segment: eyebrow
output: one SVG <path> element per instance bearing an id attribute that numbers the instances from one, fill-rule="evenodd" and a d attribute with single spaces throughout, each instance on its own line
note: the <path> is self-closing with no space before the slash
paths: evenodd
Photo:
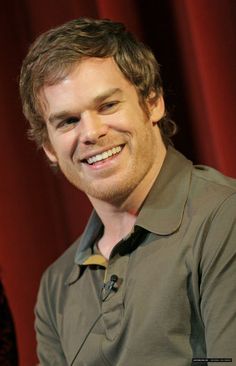
<path id="1" fill-rule="evenodd" d="M 116 94 L 121 94 L 122 92 L 123 91 L 119 88 L 112 88 L 110 89 L 109 89 L 96 96 L 90 103 L 93 107 L 101 103 L 108 98 L 113 96 Z M 52 124 L 56 122 L 67 118 L 67 117 L 72 115 L 74 113 L 64 110 L 57 113 L 51 115 L 48 120 Z"/>

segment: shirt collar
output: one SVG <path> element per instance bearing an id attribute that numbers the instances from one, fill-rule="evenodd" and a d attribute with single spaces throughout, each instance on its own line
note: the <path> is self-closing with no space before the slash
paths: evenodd
<path id="1" fill-rule="evenodd" d="M 187 200 L 191 177 L 192 167 L 192 163 L 188 160 L 180 153 L 176 151 L 173 147 L 168 147 L 167 153 L 162 167 L 155 182 L 145 200 L 139 213 L 135 226 L 142 227 L 151 232 L 161 235 L 167 235 L 176 231 L 180 226 L 182 219 L 185 205 Z M 102 223 L 95 210 L 94 210 L 80 239 L 80 243 L 75 256 L 75 264 L 80 265 L 84 263 L 88 257 L 92 255 L 92 250 L 94 243 L 98 238 L 103 228 Z"/>
<path id="2" fill-rule="evenodd" d="M 86 259 L 90 256 L 92 255 L 92 251 L 95 241 L 99 238 L 100 234 L 103 229 L 103 225 L 100 219 L 95 210 L 92 213 L 83 233 L 80 239 L 80 244 L 75 256 L 75 263 L 79 264 L 83 264 Z"/>
<path id="3" fill-rule="evenodd" d="M 167 235 L 176 231 L 179 227 L 182 221 L 184 210 L 189 192 L 192 170 L 192 163 L 172 147 L 169 147 L 162 167 L 158 176 L 143 204 L 135 224 L 159 235 Z"/>
<path id="4" fill-rule="evenodd" d="M 81 267 L 92 254 L 93 247 L 94 243 L 97 239 L 103 229 L 102 222 L 94 210 L 90 217 L 83 233 L 78 240 L 78 248 L 75 255 L 74 261 L 74 265 L 65 283 L 65 284 L 70 285 L 74 284 L 79 279 L 81 272 Z"/>

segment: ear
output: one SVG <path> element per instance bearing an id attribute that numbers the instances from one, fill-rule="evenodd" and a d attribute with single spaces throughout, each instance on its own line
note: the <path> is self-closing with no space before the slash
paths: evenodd
<path id="1" fill-rule="evenodd" d="M 154 125 L 156 123 L 165 115 L 165 105 L 164 100 L 162 95 L 156 97 L 156 95 L 151 93 L 147 101 L 147 105 L 149 110 L 150 119 Z"/>
<path id="2" fill-rule="evenodd" d="M 50 161 L 55 164 L 58 160 L 55 152 L 50 142 L 51 141 L 46 141 L 48 142 L 45 142 L 42 146 L 45 153 Z"/>

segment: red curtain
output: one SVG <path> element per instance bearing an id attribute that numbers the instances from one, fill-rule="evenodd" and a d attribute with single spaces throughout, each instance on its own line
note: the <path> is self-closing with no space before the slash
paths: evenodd
<path id="1" fill-rule="evenodd" d="M 0 21 L 0 45 L 1 49 L 0 70 L 0 103 L 1 123 L 0 144 L 1 148 L 0 161 L 1 170 L 0 189 L 1 200 L 0 211 L 0 262 L 1 274 L 15 322 L 21 366 L 31 366 L 36 364 L 35 339 L 33 325 L 34 316 L 33 311 L 40 278 L 45 269 L 82 231 L 91 210 L 90 205 L 84 195 L 70 186 L 60 174 L 54 174 L 49 167 L 45 158 L 26 137 L 26 123 L 22 115 L 17 83 L 21 63 L 29 45 L 39 33 L 78 16 L 99 17 L 122 21 L 141 39 L 152 46 L 162 65 L 164 83 L 167 90 L 166 94 L 167 104 L 173 104 L 172 116 L 179 124 L 179 135 L 176 139 L 176 146 L 195 161 L 212 165 L 227 174 L 236 177 L 236 168 L 234 162 L 236 150 L 236 127 L 233 119 L 236 114 L 234 99 L 236 80 L 235 54 L 236 2 L 232 0 L 174 0 L 170 1 L 96 0 L 12 0 L 1 4 Z"/>
<path id="2" fill-rule="evenodd" d="M 199 161 L 212 165 L 229 175 L 236 176 L 236 166 L 234 162 L 236 139 L 236 127 L 235 123 L 236 109 L 235 97 L 236 93 L 236 2 L 232 0 L 221 0 L 217 1 L 211 0 L 173 0 L 173 9 L 175 13 L 178 35 L 177 39 L 181 54 L 186 88 L 188 90 L 189 102 L 191 106 L 191 120 L 193 132 L 197 143 L 197 150 Z"/>

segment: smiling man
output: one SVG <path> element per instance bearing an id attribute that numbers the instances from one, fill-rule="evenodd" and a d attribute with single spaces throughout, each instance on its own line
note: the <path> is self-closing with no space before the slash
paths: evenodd
<path id="1" fill-rule="evenodd" d="M 115 366 L 189 366 L 194 358 L 235 357 L 236 316 L 234 299 L 236 292 L 235 249 L 236 182 L 207 167 L 195 166 L 172 147 L 170 138 L 175 132 L 175 125 L 168 117 L 165 111 L 159 67 L 151 51 L 131 35 L 122 24 L 110 21 L 80 18 L 53 29 L 40 36 L 31 47 L 22 65 L 20 88 L 24 112 L 31 125 L 30 134 L 44 151 L 53 164 L 57 164 L 70 182 L 86 194 L 95 209 L 83 234 L 43 275 L 36 307 L 36 327 L 40 365 Z"/>
<path id="2" fill-rule="evenodd" d="M 156 177 L 165 157 L 165 148 L 156 124 L 164 116 L 164 103 L 161 94 L 155 101 L 147 100 L 147 112 L 145 113 L 140 105 L 135 87 L 125 78 L 112 58 L 99 58 L 91 57 L 76 64 L 65 78 L 57 84 L 44 86 L 41 92 L 46 104 L 44 114 L 49 136 L 48 143 L 44 144 L 45 151 L 51 161 L 57 162 L 69 181 L 88 195 L 93 204 L 101 202 L 102 208 L 104 201 L 116 206 L 121 204 L 126 206 L 125 212 L 130 212 L 130 206 L 135 205 L 134 210 L 138 209 Z M 130 198 L 130 194 L 138 189 L 139 202 Z M 153 148 L 156 145 L 156 154 Z M 132 227 L 127 227 L 129 232 Z"/>

